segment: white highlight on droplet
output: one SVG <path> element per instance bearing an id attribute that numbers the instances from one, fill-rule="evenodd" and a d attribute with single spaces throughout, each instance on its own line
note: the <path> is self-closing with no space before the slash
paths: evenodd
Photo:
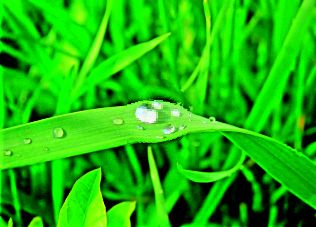
<path id="1" fill-rule="evenodd" d="M 141 121 L 141 122 L 146 123 L 152 124 L 157 122 L 158 118 L 158 113 L 157 111 L 153 109 L 149 109 L 147 106 L 143 105 L 141 106 L 140 106 L 136 109 L 135 114 L 136 118 Z"/>

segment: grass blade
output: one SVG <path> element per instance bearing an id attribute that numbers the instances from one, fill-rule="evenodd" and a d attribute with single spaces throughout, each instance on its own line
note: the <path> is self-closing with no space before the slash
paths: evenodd
<path id="1" fill-rule="evenodd" d="M 245 155 L 243 154 L 241 157 L 239 162 L 232 168 L 228 170 L 213 172 L 206 172 L 190 170 L 184 169 L 179 163 L 178 166 L 178 171 L 184 176 L 188 179 L 195 182 L 202 183 L 208 183 L 223 179 L 223 178 L 228 177 L 230 176 L 241 168 L 243 163 L 245 159 Z"/>
<path id="2" fill-rule="evenodd" d="M 112 1 L 110 0 L 111 1 L 107 1 L 106 8 L 105 12 L 98 30 L 95 38 L 91 46 L 80 71 L 78 75 L 76 87 L 75 89 L 81 87 L 86 77 L 92 68 L 99 54 L 102 45 L 108 22 L 111 13 L 112 7 Z"/>
<path id="3" fill-rule="evenodd" d="M 74 91 L 74 98 L 77 98 L 86 92 L 90 88 L 107 79 L 127 66 L 154 48 L 168 37 L 171 33 L 167 33 L 156 38 L 151 40 L 131 47 L 110 57 L 110 58 L 104 61 L 94 68 L 91 72 L 89 76 L 86 80 L 86 84 L 89 86 L 80 87 L 82 88 L 78 91 Z"/>
<path id="4" fill-rule="evenodd" d="M 162 187 L 159 176 L 157 167 L 154 158 L 151 147 L 149 145 L 148 150 L 148 159 L 150 171 L 151 178 L 154 190 L 156 204 L 157 214 L 157 224 L 160 226 L 171 226 L 166 208 L 166 207 L 163 190 Z"/>
<path id="5" fill-rule="evenodd" d="M 148 143 L 153 143 L 171 140 L 190 133 L 221 132 L 235 144 L 249 155 L 255 161 L 277 180 L 283 184 L 290 191 L 312 207 L 316 209 L 316 186 L 315 182 L 316 176 L 316 166 L 310 159 L 287 146 L 268 137 L 223 123 L 210 121 L 203 117 L 193 114 L 180 106 L 161 101 L 162 109 L 157 110 L 153 107 L 156 102 L 148 101 L 143 101 L 125 106 L 105 108 L 85 111 L 63 115 L 7 129 L 0 130 L 1 142 L 5 141 L 3 149 L 10 152 L 3 156 L 0 167 L 4 169 L 67 157 L 137 142 Z M 34 139 L 34 144 L 23 144 L 21 135 Z M 150 110 L 145 116 L 138 114 L 145 109 Z M 155 123 L 151 124 L 145 123 L 155 116 Z M 56 129 L 59 136 L 52 136 Z M 179 111 L 175 117 L 174 110 Z M 145 130 L 141 130 L 142 126 Z"/>

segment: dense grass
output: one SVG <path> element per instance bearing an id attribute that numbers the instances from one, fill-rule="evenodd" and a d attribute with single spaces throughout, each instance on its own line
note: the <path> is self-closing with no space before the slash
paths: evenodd
<path id="1" fill-rule="evenodd" d="M 181 104 L 195 113 L 207 117 L 215 116 L 217 120 L 263 133 L 291 146 L 314 160 L 316 156 L 316 91 L 315 48 L 316 27 L 315 0 L 293 1 L 278 0 L 258 1 L 227 0 L 221 1 L 144 1 L 140 0 L 98 1 L 79 0 L 67 1 L 4 0 L 0 4 L 1 37 L 0 70 L 0 128 L 7 128 L 42 119 L 75 111 L 124 105 L 137 101 L 159 99 Z M 63 203 L 75 181 L 90 170 L 101 167 L 102 175 L 101 190 L 107 210 L 122 201 L 136 201 L 136 208 L 131 219 L 133 226 L 156 225 L 160 222 L 166 225 L 178 226 L 187 224 L 232 226 L 281 225 L 316 224 L 315 210 L 290 193 L 248 157 L 241 171 L 215 183 L 199 184 L 189 181 L 180 174 L 178 163 L 189 169 L 204 171 L 218 171 L 230 169 L 241 159 L 239 150 L 218 133 L 198 133 L 167 142 L 151 145 L 141 144 L 127 145 L 74 157 L 2 171 L 0 175 L 1 196 L 0 203 L 0 226 L 11 217 L 17 225 L 26 226 L 34 216 L 41 216 L 46 226 L 55 226 Z M 0 137 L 0 151 L 7 141 Z M 161 187 L 164 193 L 162 198 L 160 192 Z"/>

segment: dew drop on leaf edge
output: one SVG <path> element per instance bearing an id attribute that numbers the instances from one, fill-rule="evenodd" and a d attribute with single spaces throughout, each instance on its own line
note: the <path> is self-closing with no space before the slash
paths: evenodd
<path id="1" fill-rule="evenodd" d="M 214 117 L 210 117 L 209 120 L 211 123 L 215 122 L 216 120 L 216 118 Z"/>
<path id="2" fill-rule="evenodd" d="M 163 108 L 163 104 L 161 102 L 154 100 L 156 101 L 153 101 L 151 105 L 153 109 L 158 110 L 164 109 Z"/>

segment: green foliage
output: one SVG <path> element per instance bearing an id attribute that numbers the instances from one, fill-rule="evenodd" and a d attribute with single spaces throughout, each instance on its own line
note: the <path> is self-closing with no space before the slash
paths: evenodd
<path id="1" fill-rule="evenodd" d="M 126 227 L 130 227 L 131 225 L 130 217 L 134 211 L 135 210 L 136 202 L 122 202 L 112 207 L 107 213 L 107 226 L 112 227 L 119 226 Z"/>
<path id="2" fill-rule="evenodd" d="M 109 226 L 154 226 L 159 224 L 169 226 L 281 226 L 286 225 L 315 226 L 315 158 L 316 153 L 315 136 L 316 70 L 315 66 L 316 34 L 315 0 L 242 1 L 238 0 L 172 1 L 114 0 L 102 1 L 74 0 L 67 1 L 37 0 L 3 0 L 0 4 L 0 226 L 22 226 L 33 225 L 56 226 L 60 209 L 75 180 L 79 179 L 70 194 L 77 193 L 71 201 L 82 204 L 89 194 L 98 194 L 99 208 L 105 212 L 103 201 L 109 207 L 116 205 L 106 213 Z M 155 123 L 141 122 L 134 114 L 140 106 L 151 107 L 152 100 L 162 100 L 163 109 L 156 108 L 158 119 Z M 88 186 L 87 194 L 76 192 L 78 181 L 95 178 Z M 169 114 L 176 109 L 180 111 L 180 117 Z M 100 185 L 101 171 L 105 181 Z"/>
<path id="3" fill-rule="evenodd" d="M 61 209 L 57 226 L 106 226 L 107 220 L 106 213 L 106 209 L 103 202 L 102 194 L 100 190 L 101 174 L 101 170 L 97 169 L 88 173 L 79 179 L 74 185 L 70 193 L 66 199 Z"/>

